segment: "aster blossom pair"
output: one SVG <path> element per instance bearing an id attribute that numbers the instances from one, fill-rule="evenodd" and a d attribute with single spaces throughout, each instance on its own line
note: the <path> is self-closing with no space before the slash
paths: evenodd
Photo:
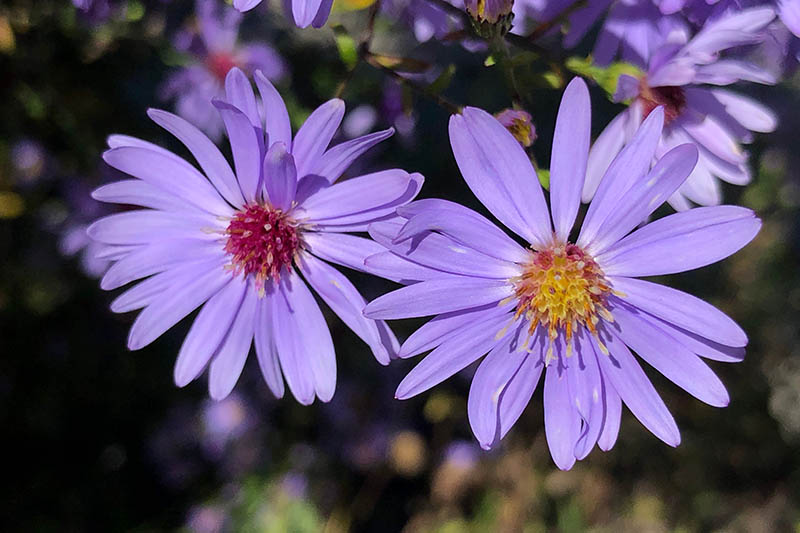
<path id="1" fill-rule="evenodd" d="M 360 137 L 327 149 L 344 116 L 344 102 L 332 99 L 315 110 L 293 137 L 284 101 L 262 73 L 254 75 L 263 105 L 259 106 L 251 85 L 243 72 L 234 67 L 226 78 L 226 100 L 213 101 L 226 127 L 234 162 L 234 171 L 213 143 L 189 122 L 164 111 L 150 110 L 149 117 L 180 140 L 196 159 L 203 173 L 175 154 L 143 140 L 119 135 L 111 136 L 103 159 L 111 166 L 136 178 L 104 185 L 92 194 L 99 201 L 143 207 L 100 219 L 87 229 L 90 237 L 104 245 L 103 256 L 114 262 L 100 283 L 104 289 L 114 289 L 146 277 L 114 300 L 111 307 L 116 313 L 142 309 L 129 333 L 129 349 L 143 348 L 202 305 L 179 352 L 175 368 L 175 382 L 182 387 L 209 368 L 209 394 L 217 400 L 228 395 L 238 379 L 253 343 L 264 379 L 277 398 L 284 394 L 284 379 L 299 402 L 309 405 L 316 397 L 326 402 L 333 396 L 336 382 L 336 363 L 330 331 L 309 287 L 369 346 L 380 363 L 387 364 L 399 345 L 385 323 L 364 318 L 361 311 L 366 303 L 352 284 L 328 262 L 363 270 L 364 258 L 383 249 L 371 240 L 348 234 L 365 230 L 370 222 L 392 214 L 396 208 L 412 200 L 423 182 L 422 175 L 391 169 L 336 183 L 338 178 L 361 154 L 393 133 L 391 129 Z"/>
<path id="2" fill-rule="evenodd" d="M 539 380 L 543 378 L 545 431 L 551 454 L 559 468 L 568 469 L 596 446 L 608 451 L 616 441 L 623 402 L 646 428 L 672 447 L 680 443 L 678 426 L 631 351 L 693 396 L 713 406 L 725 406 L 729 400 L 725 387 L 703 360 L 741 361 L 748 338 L 739 326 L 719 310 L 688 294 L 637 278 L 682 272 L 718 261 L 737 251 L 756 235 L 761 223 L 751 210 L 732 206 L 706 207 L 673 214 L 635 229 L 682 185 L 697 161 L 697 149 L 689 143 L 672 148 L 650 169 L 664 122 L 664 108 L 655 108 L 606 171 L 575 240 L 570 239 L 585 179 L 590 137 L 590 101 L 585 83 L 577 78 L 568 85 L 558 112 L 552 151 L 549 210 L 530 160 L 514 137 L 491 115 L 472 107 L 450 119 L 450 139 L 455 159 L 468 186 L 487 209 L 501 222 L 530 245 L 526 249 L 485 218 L 471 210 L 443 200 L 420 200 L 398 209 L 398 219 L 373 223 L 369 233 L 389 250 L 366 259 L 371 271 L 400 274 L 410 285 L 373 300 L 364 311 L 372 319 L 395 319 L 437 315 L 403 342 L 398 356 L 407 358 L 432 350 L 401 382 L 395 396 L 404 400 L 431 388 L 486 355 L 472 378 L 467 407 L 472 430 L 483 447 L 491 448 L 510 430 L 532 397 Z"/>

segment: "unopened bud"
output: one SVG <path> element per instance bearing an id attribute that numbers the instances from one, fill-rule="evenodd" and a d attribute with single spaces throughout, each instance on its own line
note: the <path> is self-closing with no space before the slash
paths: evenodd
<path id="1" fill-rule="evenodd" d="M 513 5 L 513 0 L 465 0 L 465 6 L 467 11 L 473 19 L 479 22 L 486 22 L 494 24 L 504 19 L 511 13 Z"/>
<path id="2" fill-rule="evenodd" d="M 518 140 L 523 147 L 530 147 L 537 138 L 535 127 L 532 122 L 532 118 L 530 114 L 524 110 L 507 109 L 495 114 L 495 118 Z"/>

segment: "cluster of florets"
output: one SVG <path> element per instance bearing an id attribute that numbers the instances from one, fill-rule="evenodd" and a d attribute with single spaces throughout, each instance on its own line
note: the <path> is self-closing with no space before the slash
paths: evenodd
<path id="1" fill-rule="evenodd" d="M 528 332 L 532 336 L 539 325 L 545 328 L 552 343 L 562 331 L 569 348 L 574 333 L 582 326 L 595 335 L 600 318 L 613 321 L 607 307 L 607 298 L 611 289 L 601 269 L 593 259 L 575 244 L 559 244 L 547 249 L 532 252 L 530 262 L 525 266 L 522 274 L 513 280 L 517 305 L 515 319 L 524 316 L 528 323 Z"/>
<path id="2" fill-rule="evenodd" d="M 235 274 L 253 275 L 259 288 L 263 290 L 265 282 L 280 279 L 282 269 L 290 267 L 301 245 L 301 241 L 297 223 L 285 213 L 267 205 L 249 204 L 234 215 L 225 231 L 228 237 L 224 249 L 231 257 L 231 267 Z"/>

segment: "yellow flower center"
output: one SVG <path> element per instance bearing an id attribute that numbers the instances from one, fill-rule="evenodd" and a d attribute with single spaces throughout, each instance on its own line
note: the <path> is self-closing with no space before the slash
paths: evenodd
<path id="1" fill-rule="evenodd" d="M 573 244 L 562 244 L 540 251 L 534 251 L 522 274 L 511 280 L 515 287 L 515 298 L 517 302 L 515 320 L 523 315 L 529 322 L 528 332 L 531 336 L 540 325 L 546 330 L 550 341 L 546 363 L 553 359 L 552 346 L 559 334 L 563 334 L 567 347 L 567 355 L 571 355 L 571 341 L 574 333 L 582 326 L 594 336 L 603 352 L 608 353 L 598 337 L 596 328 L 600 318 L 613 323 L 613 318 L 607 307 L 607 299 L 612 290 L 598 264 L 579 247 Z"/>

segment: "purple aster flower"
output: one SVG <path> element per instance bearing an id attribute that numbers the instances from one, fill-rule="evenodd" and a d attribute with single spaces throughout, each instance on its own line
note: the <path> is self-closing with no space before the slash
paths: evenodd
<path id="1" fill-rule="evenodd" d="M 277 397 L 284 395 L 283 374 L 293 395 L 303 404 L 331 400 L 336 382 L 336 364 L 331 333 L 308 285 L 372 350 L 379 362 L 387 365 L 397 342 L 385 323 L 362 317 L 364 300 L 351 283 L 328 262 L 364 271 L 364 258 L 383 248 L 375 242 L 348 233 L 366 231 L 368 223 L 390 215 L 416 195 L 424 178 L 395 168 L 336 183 L 347 167 L 364 152 L 393 133 L 390 128 L 326 149 L 344 116 L 344 103 L 335 98 L 316 109 L 292 139 L 288 113 L 281 97 L 263 74 L 257 71 L 255 77 L 263 105 L 264 122 L 249 79 L 236 67 L 226 77 L 227 101 L 215 100 L 230 139 L 235 172 L 210 140 L 188 122 L 163 110 L 149 110 L 149 116 L 183 143 L 195 157 L 203 172 L 173 153 L 145 141 L 113 134 L 103 160 L 113 167 L 136 178 L 108 184 L 92 193 L 97 200 L 139 206 L 144 208 L 102 218 L 89 227 L 89 236 L 118 250 L 115 262 L 100 282 L 103 289 L 113 289 L 146 277 L 114 300 L 111 307 L 116 313 L 142 309 L 131 329 L 127 345 L 134 351 L 147 345 L 204 303 L 178 353 L 174 376 L 178 387 L 188 384 L 208 366 L 210 396 L 215 399 L 225 398 L 235 385 L 254 340 L 258 362 L 268 386 Z"/>
<path id="2" fill-rule="evenodd" d="M 310 25 L 316 28 L 320 28 L 327 22 L 333 2 L 333 0 L 284 0 L 283 3 L 286 13 L 298 27 L 305 28 Z M 260 4 L 263 0 L 233 0 L 233 6 L 241 12 L 246 12 L 254 8 Z"/>
<path id="3" fill-rule="evenodd" d="M 609 164 L 626 143 L 630 141 L 640 123 L 658 106 L 664 107 L 665 127 L 655 154 L 657 159 L 679 144 L 695 143 L 699 151 L 699 160 L 691 175 L 668 201 L 675 209 L 688 209 L 691 201 L 701 205 L 717 205 L 722 199 L 717 178 L 733 184 L 744 185 L 751 180 L 747 154 L 740 145 L 752 141 L 752 132 L 769 132 L 775 129 L 778 120 L 771 111 L 753 99 L 735 93 L 721 87 L 742 80 L 773 84 L 775 78 L 752 64 L 738 59 L 720 57 L 720 52 L 731 47 L 758 42 L 761 38 L 761 32 L 775 17 L 771 8 L 759 8 L 733 14 L 709 24 L 688 42 L 678 41 L 667 43 L 651 56 L 647 70 L 640 78 L 621 74 L 615 99 L 630 101 L 630 106 L 613 120 L 598 137 L 590 153 L 587 177 L 583 193 L 584 202 L 591 198 Z"/>
<path id="4" fill-rule="evenodd" d="M 545 433 L 554 462 L 564 470 L 588 455 L 595 445 L 606 451 L 616 442 L 623 401 L 645 427 L 672 447 L 681 442 L 676 423 L 631 351 L 695 397 L 713 406 L 725 406 L 730 401 L 724 386 L 702 359 L 741 361 L 748 338 L 739 326 L 719 310 L 687 293 L 636 278 L 683 272 L 721 260 L 741 248 L 755 236 L 762 224 L 750 209 L 731 206 L 706 207 L 674 214 L 635 229 L 681 185 L 698 159 L 694 145 L 682 145 L 665 154 L 651 171 L 649 167 L 658 143 L 664 115 L 662 108 L 654 110 L 608 169 L 575 240 L 569 238 L 579 209 L 590 140 L 590 100 L 585 82 L 575 78 L 566 89 L 556 121 L 551 162 L 550 210 L 527 155 L 513 136 L 490 114 L 470 106 L 450 119 L 450 139 L 456 161 L 469 187 L 494 216 L 531 246 L 525 249 L 487 219 L 460 205 L 442 200 L 420 200 L 398 210 L 400 220 L 372 224 L 371 234 L 390 249 L 366 260 L 366 264 L 420 281 L 373 300 L 364 311 L 369 318 L 388 319 L 438 315 L 406 339 L 398 355 L 403 358 L 434 350 L 403 379 L 396 392 L 397 399 L 409 398 L 432 387 L 486 355 L 473 377 L 468 400 L 468 416 L 476 438 L 485 449 L 496 445 L 518 419 L 543 373 Z"/>
<path id="5" fill-rule="evenodd" d="M 175 109 L 179 115 L 197 126 L 214 140 L 219 140 L 223 131 L 223 124 L 217 111 L 211 103 L 212 99 L 224 96 L 224 80 L 229 70 L 237 66 L 251 76 L 258 69 L 269 79 L 273 81 L 281 79 L 287 71 L 284 61 L 273 48 L 263 43 L 239 44 L 238 35 L 242 14 L 214 0 L 196 0 L 197 28 L 178 34 L 175 39 L 175 47 L 188 54 L 190 59 L 188 64 L 169 76 L 161 88 L 161 95 L 164 100 L 176 99 Z"/>

